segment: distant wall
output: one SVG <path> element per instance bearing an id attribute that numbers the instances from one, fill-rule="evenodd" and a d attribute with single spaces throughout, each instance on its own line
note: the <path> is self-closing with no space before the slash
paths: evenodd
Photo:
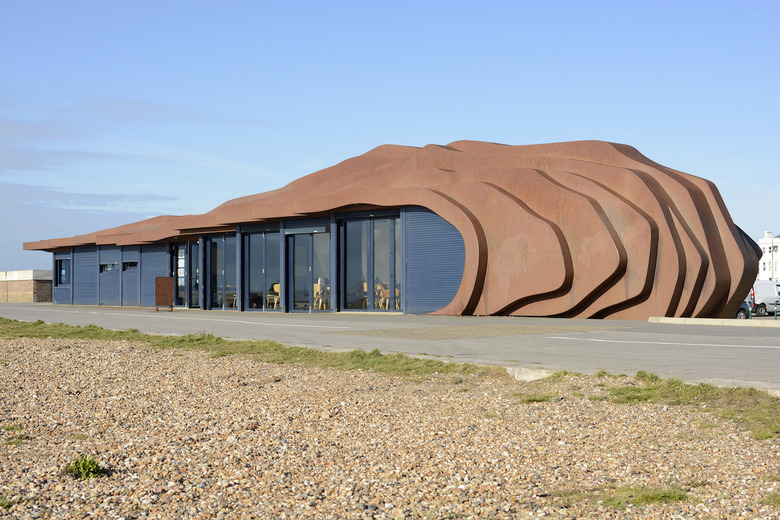
<path id="1" fill-rule="evenodd" d="M 48 270 L 25 270 L 23 271 L 8 271 L 0 272 L 0 302 L 17 303 L 48 302 L 52 302 L 52 272 Z"/>

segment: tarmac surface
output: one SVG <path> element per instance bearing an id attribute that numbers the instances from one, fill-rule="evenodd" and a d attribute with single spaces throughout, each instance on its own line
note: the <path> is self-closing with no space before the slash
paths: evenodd
<path id="1" fill-rule="evenodd" d="M 722 386 L 754 386 L 780 395 L 780 328 L 769 322 L 773 317 L 750 320 L 691 320 L 655 323 L 640 321 L 555 319 L 549 318 L 424 316 L 364 312 L 340 313 L 299 313 L 211 311 L 160 308 L 159 312 L 149 308 L 103 307 L 21 303 L 0 303 L 0 316 L 16 320 L 83 325 L 93 324 L 115 330 L 135 329 L 152 334 L 186 335 L 204 332 L 230 339 L 268 339 L 291 345 L 331 350 L 378 349 L 384 353 L 395 352 L 461 362 L 505 366 L 519 378 L 532 378 L 557 370 L 591 373 L 601 370 L 632 375 L 641 370 L 690 382 L 705 382 Z"/>

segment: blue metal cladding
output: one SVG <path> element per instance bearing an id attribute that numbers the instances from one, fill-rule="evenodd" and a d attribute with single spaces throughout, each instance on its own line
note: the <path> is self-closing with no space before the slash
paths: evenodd
<path id="1" fill-rule="evenodd" d="M 170 275 L 169 270 L 169 257 L 167 245 L 146 245 L 141 247 L 139 267 L 140 265 L 141 293 L 141 306 L 146 307 L 155 307 L 155 279 L 158 277 L 166 277 Z"/>
<path id="2" fill-rule="evenodd" d="M 73 304 L 80 305 L 98 305 L 98 252 L 96 247 L 92 246 L 73 248 L 73 262 L 72 260 L 73 278 L 72 286 L 73 296 Z"/>
<path id="3" fill-rule="evenodd" d="M 104 305 L 119 306 L 120 302 L 121 264 L 120 265 L 121 253 L 120 248 L 115 246 L 101 246 L 98 251 L 99 261 L 99 293 L 100 297 L 99 304 Z"/>
<path id="4" fill-rule="evenodd" d="M 406 210 L 405 223 L 405 250 L 406 254 L 405 289 L 405 312 L 409 314 L 423 314 L 433 312 L 442 308 L 449 304 L 457 292 L 461 282 L 465 263 L 465 248 L 463 240 L 457 229 L 435 213 L 425 208 L 409 206 Z"/>
<path id="5" fill-rule="evenodd" d="M 138 246 L 126 246 L 122 248 L 122 269 L 121 276 L 122 290 L 121 297 L 123 306 L 140 306 L 140 267 L 139 269 L 140 249 Z"/>
<path id="6" fill-rule="evenodd" d="M 54 270 L 53 268 L 54 277 L 53 281 L 54 285 L 53 290 L 53 304 L 71 304 L 72 292 L 72 284 L 69 279 L 61 284 L 56 283 L 57 278 L 56 267 L 57 260 L 71 260 L 71 253 L 69 252 L 64 252 L 54 253 L 53 258 Z"/>
<path id="7" fill-rule="evenodd" d="M 302 218 L 285 220 L 284 225 L 284 234 L 324 233 L 330 230 L 331 218 L 327 217 L 323 218 Z"/>

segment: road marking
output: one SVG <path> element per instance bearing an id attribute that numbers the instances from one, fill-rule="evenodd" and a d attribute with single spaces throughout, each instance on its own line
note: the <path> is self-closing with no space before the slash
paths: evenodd
<path id="1" fill-rule="evenodd" d="M 700 344 L 696 343 L 663 342 L 653 341 L 619 340 L 614 340 L 591 338 L 557 337 L 547 337 L 547 339 L 572 340 L 577 341 L 585 341 L 607 343 L 634 344 L 666 345 L 671 346 L 683 346 L 706 347 L 739 348 L 770 349 L 780 349 L 780 346 L 756 345 L 713 344 L 709 343 Z"/>

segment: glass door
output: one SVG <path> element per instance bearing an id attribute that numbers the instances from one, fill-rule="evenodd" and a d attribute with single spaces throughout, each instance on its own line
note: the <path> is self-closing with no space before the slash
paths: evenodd
<path id="1" fill-rule="evenodd" d="M 209 238 L 207 244 L 208 286 L 208 301 L 210 309 L 233 309 L 238 307 L 237 303 L 236 236 L 230 236 L 213 237 Z"/>
<path id="2" fill-rule="evenodd" d="M 321 233 L 319 234 L 299 234 L 287 236 L 288 275 L 287 298 L 287 309 L 291 312 L 301 312 L 324 311 L 330 310 L 330 233 Z"/>
<path id="3" fill-rule="evenodd" d="M 399 311 L 401 307 L 402 296 L 401 271 L 401 233 L 400 218 L 396 217 L 385 218 L 377 217 L 364 219 L 346 220 L 340 225 L 341 243 L 342 309 L 350 310 Z"/>
<path id="4" fill-rule="evenodd" d="M 280 250 L 279 232 L 265 232 L 251 233 L 244 235 L 244 296 L 244 309 L 249 310 L 281 310 Z"/>

